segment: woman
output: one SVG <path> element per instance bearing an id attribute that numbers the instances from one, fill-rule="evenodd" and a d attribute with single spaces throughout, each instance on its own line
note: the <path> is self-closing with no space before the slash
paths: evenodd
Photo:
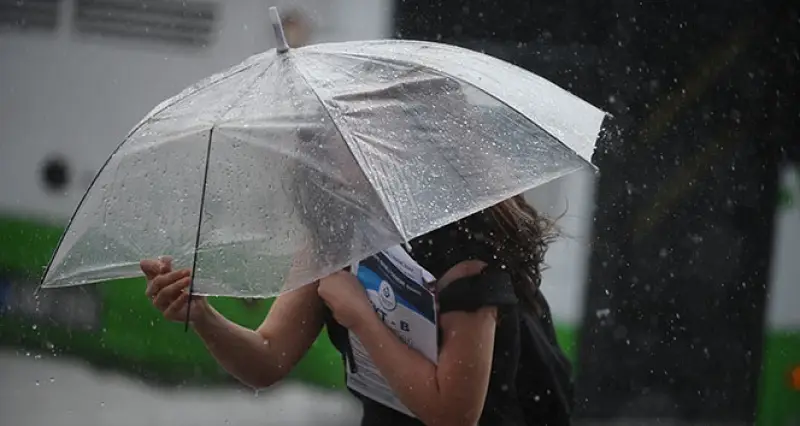
<path id="1" fill-rule="evenodd" d="M 190 323 L 222 366 L 242 382 L 259 389 L 281 380 L 306 352 L 327 322 L 332 342 L 344 354 L 348 353 L 348 332 L 356 335 L 395 394 L 416 419 L 356 393 L 364 405 L 363 425 L 389 424 L 394 425 L 569 425 L 571 390 L 569 365 L 557 345 L 546 302 L 538 290 L 544 253 L 551 238 L 551 226 L 518 196 L 412 241 L 410 255 L 438 279 L 440 348 L 436 365 L 407 346 L 380 321 L 357 279 L 348 272 L 337 272 L 317 282 L 279 296 L 263 324 L 255 331 L 238 326 L 220 315 L 202 298 L 193 298 Z M 169 320 L 184 321 L 190 279 L 188 270 L 172 271 L 169 261 L 145 260 L 140 264 L 148 279 L 146 293 Z"/>

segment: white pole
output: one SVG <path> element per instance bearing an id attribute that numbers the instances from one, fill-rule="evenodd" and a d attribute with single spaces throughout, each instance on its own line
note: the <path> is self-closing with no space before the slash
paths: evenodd
<path id="1" fill-rule="evenodd" d="M 286 53 L 289 49 L 284 32 L 279 14 L 277 8 L 273 6 L 269 8 L 270 19 L 272 23 L 275 34 L 277 45 L 276 49 L 278 53 Z"/>

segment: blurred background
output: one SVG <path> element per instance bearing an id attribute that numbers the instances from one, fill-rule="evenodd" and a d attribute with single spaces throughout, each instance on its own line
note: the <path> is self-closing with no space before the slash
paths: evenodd
<path id="1" fill-rule="evenodd" d="M 558 219 L 564 235 L 550 250 L 543 289 L 555 313 L 560 342 L 576 365 L 577 425 L 654 424 L 800 426 L 800 111 L 797 107 L 800 17 L 796 2 L 699 0 L 691 2 L 664 1 L 412 0 L 0 0 L 0 425 L 145 425 L 359 424 L 360 407 L 343 391 L 341 361 L 323 335 L 285 385 L 258 394 L 239 386 L 219 369 L 195 336 L 161 320 L 143 294 L 143 279 L 33 293 L 67 220 L 96 173 L 123 137 L 152 107 L 202 77 L 224 69 L 274 45 L 267 7 L 279 6 L 290 45 L 375 38 L 422 39 L 460 45 L 496 56 L 539 74 L 612 114 L 593 160 L 602 172 L 574 174 L 526 194 L 535 207 Z M 269 301 L 219 299 L 212 302 L 234 321 L 255 327 L 268 311 Z"/>

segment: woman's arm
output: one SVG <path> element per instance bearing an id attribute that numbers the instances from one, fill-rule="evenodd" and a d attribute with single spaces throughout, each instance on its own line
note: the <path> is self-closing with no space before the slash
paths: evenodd
<path id="1" fill-rule="evenodd" d="M 148 280 L 146 292 L 157 309 L 161 310 L 165 318 L 175 321 L 184 321 L 189 303 L 192 307 L 190 320 L 193 328 L 222 367 L 241 382 L 256 388 L 266 387 L 282 379 L 304 355 L 316 339 L 323 324 L 324 305 L 317 293 L 318 283 L 306 285 L 278 296 L 262 325 L 255 331 L 238 325 L 225 318 L 208 303 L 205 297 L 197 297 L 189 302 L 190 270 L 186 269 L 173 271 L 170 259 L 142 261 L 141 267 Z"/>
<path id="2" fill-rule="evenodd" d="M 452 312 L 441 315 L 440 321 L 443 334 L 443 341 L 437 365 L 406 345 L 374 315 L 355 326 L 352 331 L 356 334 L 389 384 L 404 404 L 427 425 L 471 425 L 476 424 L 482 412 L 488 386 L 492 360 L 496 320 L 496 307 L 486 307 L 473 312 Z"/>
<path id="3" fill-rule="evenodd" d="M 440 318 L 443 339 L 437 365 L 403 343 L 375 314 L 356 278 L 348 273 L 337 273 L 321 281 L 320 295 L 331 308 L 338 321 L 356 334 L 385 378 L 403 403 L 427 425 L 468 425 L 477 423 L 482 412 L 487 391 L 492 361 L 496 320 L 496 307 L 485 307 L 470 311 L 453 311 L 442 314 Z M 437 283 L 441 290 L 455 280 L 480 274 L 487 264 L 477 261 L 467 261 L 457 265 L 440 278 Z"/>
<path id="4" fill-rule="evenodd" d="M 323 305 L 317 294 L 317 284 L 310 284 L 278 296 L 261 326 L 255 331 L 238 325 L 227 319 L 209 305 L 209 310 L 191 325 L 201 338 L 212 355 L 226 371 L 248 386 L 259 388 L 267 387 L 284 378 L 304 355 L 316 339 L 323 325 Z"/>

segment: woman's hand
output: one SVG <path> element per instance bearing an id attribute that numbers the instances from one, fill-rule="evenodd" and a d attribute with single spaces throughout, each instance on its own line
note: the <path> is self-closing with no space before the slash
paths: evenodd
<path id="1" fill-rule="evenodd" d="M 346 328 L 352 329 L 358 326 L 364 319 L 377 318 L 374 308 L 368 298 L 364 288 L 352 273 L 344 271 L 340 271 L 320 280 L 318 294 L 331 310 L 336 321 Z"/>
<path id="2" fill-rule="evenodd" d="M 488 305 L 473 311 L 463 311 L 455 310 L 443 313 L 437 318 L 442 337 L 437 363 L 433 363 L 416 350 L 407 345 L 375 315 L 373 321 L 363 320 L 349 327 L 357 336 L 379 370 L 398 397 L 423 423 L 430 425 L 474 425 L 478 423 L 487 395 L 493 359 L 497 309 L 494 305 Z M 436 286 L 440 290 L 460 279 L 478 275 L 486 266 L 485 262 L 470 260 L 459 263 L 440 277 Z M 348 274 L 331 280 L 331 286 L 325 291 L 335 291 L 337 302 L 343 304 L 345 308 L 355 310 L 357 296 L 346 293 L 356 292 L 354 278 Z M 360 316 L 349 314 L 345 321 Z"/>
<path id="3" fill-rule="evenodd" d="M 191 273 L 189 269 L 172 270 L 172 258 L 165 257 L 156 260 L 150 259 L 140 261 L 140 267 L 147 277 L 147 286 L 144 294 L 150 299 L 152 304 L 161 312 L 165 318 L 172 321 L 181 322 L 185 321 L 189 302 L 189 293 L 188 289 L 191 283 Z M 191 299 L 190 323 L 203 319 L 210 311 L 208 303 L 204 297 L 194 295 Z"/>

